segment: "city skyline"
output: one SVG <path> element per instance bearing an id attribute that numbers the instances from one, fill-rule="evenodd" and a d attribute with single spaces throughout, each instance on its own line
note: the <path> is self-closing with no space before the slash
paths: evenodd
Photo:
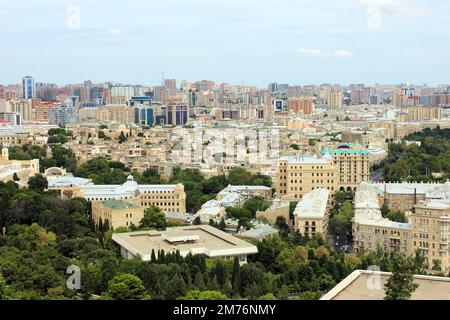
<path id="1" fill-rule="evenodd" d="M 3 1 L 0 5 L 0 28 L 5 31 L 0 36 L 0 40 L 8 50 L 0 52 L 0 69 L 2 73 L 2 83 L 19 83 L 22 76 L 30 74 L 39 82 L 76 83 L 89 79 L 97 83 L 108 81 L 124 83 L 160 84 L 163 71 L 166 77 L 192 81 L 203 79 L 238 84 L 243 82 L 265 88 L 269 82 L 297 84 L 346 83 L 380 83 L 384 84 L 409 83 L 435 85 L 448 83 L 446 76 L 450 70 L 450 66 L 443 63 L 450 52 L 448 36 L 450 18 L 445 14 L 450 7 L 450 1 L 358 0 L 345 0 L 338 3 L 291 1 L 218 0 L 212 3 L 202 0 L 186 3 L 179 1 L 158 2 L 134 1 L 124 4 L 117 1 L 95 1 L 62 1 L 43 0 L 27 2 L 27 6 Z"/>

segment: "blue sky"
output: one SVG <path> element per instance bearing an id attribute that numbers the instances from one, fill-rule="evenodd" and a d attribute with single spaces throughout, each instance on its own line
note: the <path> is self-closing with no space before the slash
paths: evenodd
<path id="1" fill-rule="evenodd" d="M 450 0 L 198 0 L 20 0 L 0 0 L 0 83 L 19 83 L 23 75 L 33 75 L 38 82 L 73 83 L 89 79 L 95 82 L 109 81 L 155 85 L 161 82 L 162 72 L 169 78 L 190 80 L 209 79 L 219 82 L 244 83 L 266 87 L 268 82 L 297 84 L 324 83 L 396 83 L 435 84 L 450 83 Z M 73 7 L 80 9 L 80 24 L 75 23 Z"/>

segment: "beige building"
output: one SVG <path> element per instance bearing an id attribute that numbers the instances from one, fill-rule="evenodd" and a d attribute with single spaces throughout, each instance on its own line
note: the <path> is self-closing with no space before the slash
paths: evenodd
<path id="1" fill-rule="evenodd" d="M 332 89 L 334 90 L 329 91 L 328 96 L 328 104 L 330 108 L 331 109 L 338 110 L 342 109 L 343 105 L 343 95 L 341 91 Z"/>
<path id="2" fill-rule="evenodd" d="M 256 219 L 261 218 L 265 218 L 270 224 L 274 225 L 276 222 L 278 217 L 283 217 L 288 225 L 290 224 L 290 203 L 289 201 L 285 201 L 278 199 L 274 199 L 271 205 L 267 210 L 263 211 L 257 211 L 256 214 Z"/>
<path id="3" fill-rule="evenodd" d="M 3 147 L 2 152 L 0 158 L 0 181 L 6 182 L 10 181 L 14 181 L 15 174 L 20 179 L 16 182 L 22 185 L 27 185 L 28 179 L 38 173 L 39 173 L 39 159 L 25 160 L 9 160 L 9 152 L 7 147 Z"/>
<path id="4" fill-rule="evenodd" d="M 294 225 L 296 230 L 302 234 L 311 237 L 313 237 L 321 233 L 325 238 L 327 234 L 331 200 L 330 190 L 321 188 L 317 188 L 305 195 L 302 200 L 299 201 L 294 211 Z"/>
<path id="5" fill-rule="evenodd" d="M 20 113 L 22 116 L 22 120 L 25 121 L 30 121 L 34 120 L 33 117 L 32 99 L 11 99 L 6 102 L 6 105 L 5 112 L 13 112 Z"/>
<path id="6" fill-rule="evenodd" d="M 421 121 L 435 119 L 441 119 L 443 114 L 443 109 L 440 107 L 432 107 L 414 106 L 412 107 L 405 107 L 400 109 L 400 113 L 397 116 L 396 120 L 402 122 L 417 121 Z"/>
<path id="7" fill-rule="evenodd" d="M 313 113 L 314 107 L 314 102 L 312 97 L 298 97 L 294 98 L 289 98 L 288 101 L 288 111 L 297 114 L 309 115 Z"/>
<path id="8" fill-rule="evenodd" d="M 338 185 L 340 190 L 355 190 L 360 183 L 364 181 L 369 181 L 370 177 L 369 155 L 369 151 L 364 149 L 354 149 L 347 145 L 341 145 L 334 149 L 325 149 L 321 151 L 321 154 L 325 156 L 332 156 L 334 165 L 339 170 Z"/>
<path id="9" fill-rule="evenodd" d="M 95 185 L 88 180 L 83 178 L 66 176 L 64 177 L 56 177 L 49 180 L 49 189 L 60 190 L 62 194 L 67 197 L 82 197 L 93 202 L 111 200 L 121 200 L 126 202 L 130 202 L 138 206 L 145 208 L 152 206 L 158 207 L 166 213 L 186 213 L 186 196 L 183 184 L 178 184 L 170 185 L 166 184 L 156 185 L 140 185 L 136 183 L 131 175 L 130 175 L 125 183 L 120 185 Z"/>
<path id="10" fill-rule="evenodd" d="M 372 184 L 363 183 L 358 187 L 355 197 L 355 216 L 353 220 L 353 244 L 355 252 L 363 252 L 364 250 L 375 251 L 379 249 L 383 251 L 399 251 L 411 256 L 418 250 L 427 260 L 429 270 L 440 271 L 447 273 L 450 271 L 450 240 L 449 236 L 450 216 L 450 204 L 449 200 L 450 182 L 443 184 L 406 183 L 390 184 L 376 183 Z M 407 217 L 408 223 L 394 222 L 382 217 L 381 208 L 383 202 L 392 210 L 405 209 Z M 400 205 L 391 201 L 390 193 L 394 194 Z M 422 195 L 423 200 L 417 200 L 418 195 Z"/>
<path id="11" fill-rule="evenodd" d="M 429 268 L 448 272 L 450 269 L 450 201 L 432 201 L 421 201 L 414 207 L 414 211 L 409 218 L 412 229 L 412 248 L 414 251 L 418 250 L 427 258 Z"/>
<path id="12" fill-rule="evenodd" d="M 306 156 L 298 156 L 296 157 L 283 157 L 279 159 L 278 165 L 276 183 L 276 191 L 279 197 L 292 200 L 301 200 L 305 194 L 310 192 L 317 188 L 323 188 L 329 190 L 333 195 L 338 189 L 338 170 L 333 163 L 333 159 L 328 157 Z"/>
<path id="13" fill-rule="evenodd" d="M 353 244 L 355 252 L 364 252 L 364 250 L 375 251 L 379 249 L 386 251 L 401 251 L 407 254 L 411 254 L 411 227 L 409 223 L 402 223 L 394 222 L 382 217 L 380 201 L 378 195 L 377 189 L 369 184 L 363 182 L 358 188 L 355 194 L 354 204 L 355 208 L 355 215 L 353 219 L 353 224 L 352 228 L 353 234 Z"/>
<path id="14" fill-rule="evenodd" d="M 105 200 L 107 201 L 93 202 L 92 205 L 92 218 L 96 225 L 99 225 L 100 219 L 104 223 L 109 223 L 109 228 L 115 229 L 121 227 L 139 226 L 140 222 L 144 216 L 144 208 L 135 205 L 129 202 L 125 202 L 120 200 Z"/>

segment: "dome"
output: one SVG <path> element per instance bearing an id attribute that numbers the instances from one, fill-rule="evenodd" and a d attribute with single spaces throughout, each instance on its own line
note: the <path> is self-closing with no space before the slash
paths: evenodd
<path id="1" fill-rule="evenodd" d="M 137 192 L 138 190 L 138 186 L 137 182 L 135 182 L 133 177 L 134 176 L 130 175 L 127 177 L 127 181 L 123 184 L 123 189 L 124 187 L 125 191 L 133 192 Z"/>

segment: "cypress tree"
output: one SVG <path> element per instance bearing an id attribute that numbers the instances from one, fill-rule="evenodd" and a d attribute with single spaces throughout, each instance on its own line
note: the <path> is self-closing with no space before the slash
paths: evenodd
<path id="1" fill-rule="evenodd" d="M 203 276 L 201 272 L 197 272 L 194 282 L 194 286 L 196 290 L 200 290 L 202 291 L 206 290 L 206 287 Z"/>
<path id="2" fill-rule="evenodd" d="M 235 256 L 234 261 L 232 275 L 232 291 L 234 296 L 236 296 L 240 295 L 241 289 L 241 278 L 240 269 L 239 258 Z"/>
<path id="3" fill-rule="evenodd" d="M 103 232 L 103 227 L 104 229 L 103 225 L 103 221 L 102 218 L 99 218 L 99 220 L 97 230 L 101 232 Z"/>
<path id="4" fill-rule="evenodd" d="M 154 249 L 152 249 L 151 256 L 151 262 L 155 263 L 156 261 L 157 263 L 157 258 L 156 258 Z"/>

